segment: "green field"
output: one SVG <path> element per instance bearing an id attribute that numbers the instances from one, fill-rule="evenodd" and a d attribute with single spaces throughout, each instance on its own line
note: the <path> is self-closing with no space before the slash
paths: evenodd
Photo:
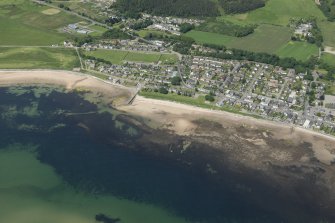
<path id="1" fill-rule="evenodd" d="M 75 67 L 80 67 L 79 60 L 75 51 L 71 49 L 52 48 L 18 47 L 14 48 L 10 48 L 0 47 L 0 69 L 15 69 L 13 68 L 21 69 L 25 68 L 26 69 L 40 68 L 57 69 L 72 69 Z"/>
<path id="2" fill-rule="evenodd" d="M 122 63 L 127 61 L 134 62 L 155 63 L 162 61 L 162 63 L 166 63 L 168 64 L 177 62 L 178 58 L 175 54 L 168 54 L 154 53 L 138 52 L 134 52 L 118 50 L 97 50 L 93 51 L 83 53 L 89 56 L 91 56 L 109 61 L 114 64 L 122 64 Z"/>
<path id="3" fill-rule="evenodd" d="M 260 52 L 272 53 L 281 46 L 289 41 L 291 36 L 291 32 L 289 28 L 285 27 L 268 25 L 260 25 L 253 34 L 247 36 L 242 38 L 236 38 L 235 41 L 231 42 L 230 47 L 235 48 L 244 49 L 249 51 Z"/>
<path id="4" fill-rule="evenodd" d="M 276 51 L 276 54 L 281 57 L 292 57 L 298 60 L 305 61 L 311 56 L 314 55 L 314 56 L 318 56 L 319 50 L 317 46 L 306 42 L 294 42 L 290 41 L 285 45 L 280 48 Z"/>
<path id="5" fill-rule="evenodd" d="M 322 32 L 322 34 L 324 38 L 324 45 L 327 46 L 335 47 L 335 22 L 333 22 L 323 21 L 319 23 L 319 26 Z"/>
<path id="6" fill-rule="evenodd" d="M 143 29 L 143 30 L 138 31 L 137 33 L 140 37 L 144 38 L 145 37 L 150 33 L 152 33 L 158 35 L 171 35 L 167 33 L 162 31 L 154 30 Z"/>
<path id="7" fill-rule="evenodd" d="M 234 39 L 236 37 L 233 37 L 221 34 L 206 32 L 193 30 L 189 32 L 184 35 L 193 38 L 196 42 L 204 44 L 202 43 L 204 43 L 220 45 L 228 46 Z"/>
<path id="8" fill-rule="evenodd" d="M 268 0 L 265 7 L 249 12 L 249 13 L 230 16 L 222 16 L 227 18 L 231 21 L 238 21 L 248 23 L 250 23 L 263 24 L 261 23 L 280 25 L 286 26 L 291 18 L 307 18 L 311 16 L 315 17 L 320 20 L 322 20 L 326 18 L 316 5 L 314 0 Z"/>
<path id="9" fill-rule="evenodd" d="M 331 66 L 335 67 L 335 55 L 328 53 L 322 53 L 321 60 L 323 62 Z"/>
<path id="10" fill-rule="evenodd" d="M 91 26 L 89 26 L 87 27 L 93 31 L 93 32 L 88 35 L 95 36 L 101 36 L 106 30 L 107 32 L 107 29 L 101 26 L 95 25 Z"/>
<path id="11" fill-rule="evenodd" d="M 192 31 L 186 34 L 186 36 L 191 37 L 200 43 L 208 43 L 220 45 L 223 45 L 229 48 L 235 48 L 240 49 L 257 52 L 262 52 L 273 53 L 279 48 L 284 45 L 289 41 L 291 36 L 291 32 L 289 28 L 280 26 L 266 25 L 260 25 L 255 31 L 254 33 L 245 37 L 238 38 L 220 34 L 206 32 L 196 31 L 192 30 Z"/>
<path id="12" fill-rule="evenodd" d="M 312 16 L 316 18 L 324 36 L 325 41 L 325 45 L 335 46 L 335 23 L 325 22 L 326 18 L 316 4 L 314 0 L 268 0 L 265 7 L 257 9 L 248 13 L 232 15 L 223 15 L 215 19 L 218 22 L 231 22 L 234 24 L 242 26 L 253 24 L 257 24 L 258 26 L 253 34 L 240 38 L 215 33 L 195 31 L 193 30 L 185 35 L 191 37 L 199 43 L 209 43 L 219 45 L 223 45 L 229 48 L 235 48 L 255 52 L 264 52 L 273 54 L 277 54 L 282 57 L 293 57 L 301 60 L 305 60 L 311 56 L 317 54 L 317 47 L 309 44 L 298 43 L 296 44 L 290 44 L 290 38 L 292 34 L 292 30 L 288 26 L 291 18 L 309 18 Z"/>
<path id="13" fill-rule="evenodd" d="M 52 15 L 43 14 L 43 11 L 49 9 L 48 7 L 38 5 L 30 1 L 20 0 L 6 0 L 0 2 L 0 25 L 1 29 L 0 40 L 0 45 L 25 45 L 29 46 L 44 45 L 50 45 L 60 43 L 67 38 L 67 35 L 59 32 L 56 30 L 70 23 L 79 22 L 80 20 L 76 17 L 62 12 Z"/>

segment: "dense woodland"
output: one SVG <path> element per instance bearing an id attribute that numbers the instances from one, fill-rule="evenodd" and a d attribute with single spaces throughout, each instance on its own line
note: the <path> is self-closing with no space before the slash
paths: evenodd
<path id="1" fill-rule="evenodd" d="M 265 6 L 265 1 L 263 0 L 219 0 L 219 1 L 221 5 L 224 9 L 226 13 L 230 14 L 237 13 L 242 13 L 256 9 Z"/>
<path id="2" fill-rule="evenodd" d="M 331 21 L 335 21 L 335 0 L 320 0 L 320 4 L 322 4 L 319 6 L 321 10 L 330 22 Z"/>
<path id="3" fill-rule="evenodd" d="M 135 17 L 139 12 L 144 12 L 156 15 L 171 16 L 178 16 L 182 17 L 195 16 L 207 17 L 208 16 L 215 16 L 220 15 L 216 4 L 210 0 L 117 0 L 114 6 L 120 11 L 126 15 L 130 17 Z"/>

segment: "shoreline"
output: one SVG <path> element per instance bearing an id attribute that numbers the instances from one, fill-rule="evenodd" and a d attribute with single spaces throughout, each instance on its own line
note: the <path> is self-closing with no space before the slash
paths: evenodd
<path id="1" fill-rule="evenodd" d="M 118 97 L 122 97 L 122 102 L 115 106 L 117 110 L 139 117 L 146 119 L 156 128 L 166 129 L 170 130 L 179 135 L 192 135 L 197 134 L 196 131 L 201 130 L 196 122 L 199 120 L 204 119 L 216 122 L 220 124 L 225 128 L 230 128 L 245 127 L 251 130 L 262 130 L 265 135 L 270 134 L 276 139 L 298 141 L 312 143 L 314 152 L 320 161 L 329 165 L 335 160 L 335 146 L 331 146 L 335 143 L 335 137 L 311 130 L 287 124 L 264 119 L 257 119 L 252 117 L 231 113 L 224 111 L 212 110 L 175 102 L 147 98 L 137 95 L 132 104 L 128 106 L 127 102 L 133 93 L 133 89 L 126 87 L 113 84 L 87 74 L 69 71 L 59 70 L 0 70 L 0 86 L 25 85 L 40 85 L 47 84 L 64 86 L 68 90 L 78 89 L 82 88 L 102 93 L 109 99 L 113 100 Z M 202 134 L 210 135 L 212 132 L 202 132 Z"/>
<path id="2" fill-rule="evenodd" d="M 270 138 L 281 141 L 291 141 L 293 144 L 306 143 L 310 144 L 316 158 L 324 164 L 331 165 L 335 160 L 335 138 L 331 136 L 296 126 L 289 125 L 264 119 L 258 119 L 248 116 L 241 115 L 224 111 L 211 110 L 194 106 L 168 101 L 146 98 L 141 96 L 137 96 L 132 105 L 120 106 L 118 109 L 129 114 L 142 118 L 147 118 L 146 122 L 151 123 L 151 127 L 159 129 L 167 129 L 178 135 L 185 136 L 205 136 L 209 137 L 215 135 L 215 131 L 210 129 L 206 132 L 202 131 L 201 126 L 196 122 L 200 120 L 206 120 L 221 124 L 221 128 L 226 129 L 234 129 L 243 128 L 250 132 L 257 131 L 262 132 L 260 136 L 248 136 L 244 138 L 238 137 L 257 146 L 271 146 L 266 143 L 266 138 Z M 236 138 L 236 133 L 231 136 Z"/>
<path id="3" fill-rule="evenodd" d="M 282 122 L 264 119 L 262 118 L 258 119 L 250 116 L 239 114 L 229 112 L 221 110 L 214 110 L 181 103 L 168 100 L 162 100 L 149 98 L 137 95 L 134 101 L 135 102 L 146 102 L 150 104 L 151 103 L 155 105 L 164 105 L 172 107 L 179 107 L 179 108 L 193 111 L 197 112 L 208 113 L 216 115 L 224 115 L 225 117 L 222 116 L 222 118 L 228 118 L 227 115 L 230 118 L 236 119 L 239 121 L 254 122 L 258 124 L 269 125 L 278 127 L 277 124 L 280 127 L 289 128 L 293 128 L 302 132 L 309 133 L 324 137 L 335 141 L 335 136 L 315 131 L 311 129 L 307 129 L 293 124 L 287 124 Z"/>
<path id="4" fill-rule="evenodd" d="M 46 84 L 62 86 L 68 91 L 78 89 L 91 90 L 89 91 L 102 93 L 107 98 L 112 100 L 116 98 L 122 98 L 120 104 L 124 104 L 127 103 L 129 97 L 133 94 L 132 89 L 120 85 L 116 85 L 100 79 L 88 74 L 70 71 L 60 70 L 47 70 L 40 69 L 36 70 L 0 70 L 0 87 L 3 87 L 17 85 L 27 86 L 32 85 L 44 85 Z"/>

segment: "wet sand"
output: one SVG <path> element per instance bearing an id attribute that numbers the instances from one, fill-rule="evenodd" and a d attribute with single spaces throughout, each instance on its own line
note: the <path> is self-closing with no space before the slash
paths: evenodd
<path id="1" fill-rule="evenodd" d="M 153 123 L 153 127 L 163 128 L 167 128 L 179 135 L 189 135 L 196 134 L 198 127 L 195 123 L 196 120 L 203 119 L 214 121 L 221 124 L 224 127 L 237 127 L 242 126 L 251 130 L 260 129 L 264 132 L 263 135 L 271 134 L 274 139 L 281 140 L 291 140 L 299 142 L 307 142 L 312 144 L 315 155 L 321 162 L 330 165 L 335 159 L 335 138 L 330 136 L 324 135 L 320 133 L 294 126 L 290 126 L 286 124 L 280 123 L 244 116 L 222 111 L 210 110 L 182 104 L 166 101 L 145 98 L 140 96 L 137 96 L 132 105 L 119 107 L 119 109 L 128 113 L 146 118 Z M 261 145 L 263 140 L 255 138 L 253 139 L 249 139 L 250 142 Z M 214 132 L 208 134 L 214 134 Z"/>
<path id="2" fill-rule="evenodd" d="M 22 70 L 14 71 L 0 70 L 0 86 L 23 85 L 21 86 L 30 85 L 44 85 L 46 84 L 63 86 L 69 91 L 77 89 L 80 90 L 86 90 L 99 92 L 104 94 L 104 96 L 110 96 L 110 99 L 121 98 L 125 99 L 118 102 L 121 104 L 127 102 L 129 97 L 132 95 L 132 89 L 127 88 L 120 85 L 114 85 L 100 80 L 92 76 L 84 74 L 67 71 L 45 70 Z"/>

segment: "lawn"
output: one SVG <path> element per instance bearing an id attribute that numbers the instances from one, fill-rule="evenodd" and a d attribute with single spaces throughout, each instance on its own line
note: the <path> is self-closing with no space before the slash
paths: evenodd
<path id="1" fill-rule="evenodd" d="M 84 52 L 85 55 L 91 56 L 109 61 L 114 64 L 121 64 L 126 61 L 135 62 L 153 63 L 157 63 L 158 61 L 162 61 L 162 63 L 169 63 L 169 65 L 172 61 L 173 63 L 177 62 L 178 58 L 175 54 L 166 54 L 156 53 L 138 52 L 134 52 L 118 50 L 94 50 L 96 51 Z"/>
<path id="2" fill-rule="evenodd" d="M 226 35 L 208 32 L 206 32 L 193 30 L 189 32 L 184 35 L 193 38 L 196 42 L 204 44 L 202 43 L 204 43 L 220 45 L 229 46 L 229 43 L 233 41 L 236 38 L 234 37 L 228 36 Z"/>
<path id="3" fill-rule="evenodd" d="M 273 53 L 279 48 L 286 44 L 290 40 L 291 32 L 289 28 L 280 26 L 266 25 L 265 24 L 258 27 L 253 34 L 241 38 L 235 37 L 214 33 L 205 32 L 197 31 L 191 31 L 185 35 L 191 37 L 200 43 L 208 43 L 220 45 L 223 45 L 229 48 L 235 48 L 240 49 L 257 52 L 262 52 Z"/>
<path id="4" fill-rule="evenodd" d="M 334 22 L 323 21 L 319 23 L 319 26 L 322 32 L 324 39 L 324 45 L 327 46 L 335 47 L 335 22 Z"/>
<path id="5" fill-rule="evenodd" d="M 243 21 L 247 23 L 252 23 L 263 24 L 261 23 L 280 25 L 286 26 L 291 18 L 307 18 L 311 16 L 315 17 L 320 20 L 326 19 L 321 10 L 317 6 L 313 0 L 268 0 L 265 7 L 252 11 L 248 13 L 244 14 L 229 16 L 222 16 L 227 18 L 231 21 L 235 20 L 239 21 Z"/>
<path id="6" fill-rule="evenodd" d="M 141 62 L 150 63 L 154 62 L 155 63 L 159 61 L 161 54 L 159 53 L 147 53 L 133 52 L 129 52 L 125 58 L 125 61 L 130 61 Z"/>
<path id="7" fill-rule="evenodd" d="M 55 48 L 20 47 L 14 48 L 10 48 L 0 47 L 0 69 L 15 69 L 13 68 L 22 69 L 32 69 L 36 68 L 53 69 L 66 69 L 71 70 L 75 67 L 80 67 L 80 63 L 75 51 L 71 49 Z"/>
<path id="8" fill-rule="evenodd" d="M 178 62 L 178 56 L 174 54 L 161 54 L 161 58 L 160 56 L 159 61 L 162 61 L 163 64 L 174 64 Z"/>
<path id="9" fill-rule="evenodd" d="M 316 45 L 310 44 L 306 42 L 293 42 L 291 41 L 285 45 L 277 50 L 276 53 L 278 56 L 283 57 L 292 57 L 298 60 L 305 61 L 311 56 L 313 55 L 317 56 L 319 51 L 318 47 Z"/>
<path id="10" fill-rule="evenodd" d="M 93 26 L 88 26 L 88 28 L 94 32 L 90 33 L 91 36 L 100 36 L 105 32 L 107 31 L 107 28 L 101 26 L 95 25 L 91 25 Z"/>
<path id="11" fill-rule="evenodd" d="M 50 45 L 60 43 L 68 37 L 67 35 L 59 32 L 56 30 L 68 24 L 80 21 L 77 17 L 71 16 L 63 12 L 51 15 L 43 13 L 50 8 L 38 5 L 29 1 L 17 0 L 12 1 L 1 2 L 0 7 L 0 25 L 1 29 L 0 40 L 0 45 L 20 45 L 22 46 L 27 45 L 31 46 L 42 45 Z"/>
<path id="12" fill-rule="evenodd" d="M 331 66 L 335 67 L 335 55 L 328 53 L 323 53 L 321 59 L 321 61 Z"/>

